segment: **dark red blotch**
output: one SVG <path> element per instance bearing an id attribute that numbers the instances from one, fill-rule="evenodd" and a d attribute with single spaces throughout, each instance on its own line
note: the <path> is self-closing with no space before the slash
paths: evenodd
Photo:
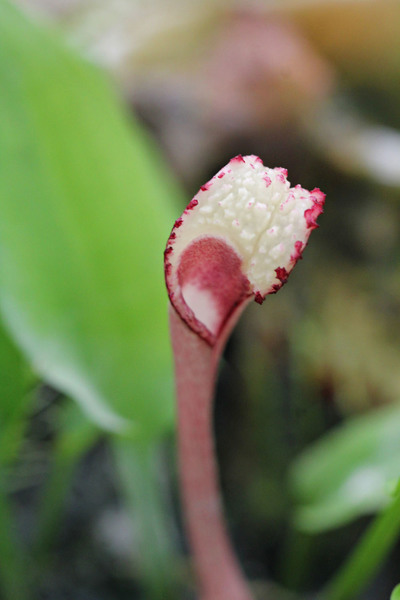
<path id="1" fill-rule="evenodd" d="M 287 282 L 288 276 L 289 275 L 287 271 L 284 267 L 278 267 L 275 271 L 277 277 L 280 281 L 282 285 Z"/>
<path id="2" fill-rule="evenodd" d="M 241 267 L 242 261 L 232 247 L 220 239 L 212 237 L 206 237 L 193 241 L 182 254 L 177 274 L 180 287 L 192 282 L 199 290 L 207 290 L 211 292 L 217 307 L 219 318 L 218 331 L 210 332 L 216 336 L 233 311 L 244 299 L 250 295 L 250 285 L 248 279 L 243 273 Z M 189 311 L 187 315 L 181 313 L 181 317 L 191 325 L 196 321 L 196 316 Z"/>

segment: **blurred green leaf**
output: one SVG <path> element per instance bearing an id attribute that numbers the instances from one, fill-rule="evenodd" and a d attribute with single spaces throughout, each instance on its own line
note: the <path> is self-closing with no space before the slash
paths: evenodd
<path id="1" fill-rule="evenodd" d="M 0 300 L 4 316 L 17 340 L 40 374 L 57 387 L 79 400 L 87 413 L 103 427 L 121 431 L 127 426 L 139 437 L 155 435 L 172 424 L 171 378 L 162 259 L 162 251 L 173 220 L 170 208 L 178 194 L 154 149 L 137 124 L 128 121 L 104 76 L 63 44 L 52 34 L 31 23 L 6 1 L 2 0 L 0 6 L 0 199 Z"/>
<path id="2" fill-rule="evenodd" d="M 400 600 L 400 584 L 396 586 L 391 595 L 391 596 L 390 600 Z"/>
<path id="3" fill-rule="evenodd" d="M 318 532 L 342 525 L 361 515 L 372 513 L 387 505 L 390 500 L 390 482 L 400 475 L 400 407 L 388 407 L 350 420 L 315 443 L 302 454 L 293 464 L 290 476 L 293 491 L 298 503 L 295 512 L 296 525 L 301 529 L 310 532 Z"/>
<path id="4" fill-rule="evenodd" d="M 354 600 L 376 574 L 398 539 L 400 528 L 400 494 L 395 494 L 388 507 L 379 514 L 371 523 L 364 534 L 339 570 L 328 583 L 319 595 L 322 600 Z"/>
<path id="5" fill-rule="evenodd" d="M 25 362 L 22 356 L 10 339 L 0 321 L 0 466 L 0 591 L 6 599 L 24 600 L 28 599 L 28 585 L 25 577 L 21 577 L 21 573 L 25 571 L 24 559 L 18 542 L 12 507 L 8 499 L 7 474 L 7 466 L 14 460 L 19 449 L 23 435 L 27 409 L 32 396 L 26 392 L 27 378 L 27 372 Z"/>
<path id="6" fill-rule="evenodd" d="M 75 403 L 68 400 L 61 411 L 60 428 L 52 454 L 51 461 L 51 468 L 49 476 L 42 491 L 39 507 L 39 512 L 34 552 L 36 558 L 53 550 L 54 539 L 57 533 L 73 475 L 79 461 L 83 456 L 99 439 L 100 431 L 83 413 L 79 406 Z"/>
<path id="7" fill-rule="evenodd" d="M 0 471 L 0 579 L 0 597 L 6 600 L 28 600 L 30 596 L 30 592 L 29 588 L 30 578 L 29 568 L 30 564 L 19 542 L 15 520 L 11 504 L 7 498 L 4 472 Z"/>
<path id="8" fill-rule="evenodd" d="M 160 448 L 153 444 L 134 444 L 130 441 L 114 436 L 111 440 L 111 447 L 114 458 L 116 472 L 119 478 L 121 496 L 132 521 L 133 527 L 139 543 L 140 556 L 134 559 L 141 571 L 141 580 L 145 597 L 153 600 L 172 600 L 179 597 L 178 586 L 179 575 L 177 569 L 178 565 L 174 535 L 174 529 L 164 477 L 165 465 L 161 459 Z"/>
<path id="9" fill-rule="evenodd" d="M 0 381 L 0 464 L 3 465 L 13 459 L 19 447 L 25 422 L 27 408 L 30 402 L 31 398 L 26 389 L 27 383 L 27 371 L 25 362 L 22 356 L 4 329 L 0 321 L 0 372 L 1 376 Z"/>
<path id="10" fill-rule="evenodd" d="M 5 331 L 0 321 L 0 371 L 1 375 L 0 390 L 0 431 L 2 431 L 5 423 L 17 409 L 17 405 L 24 390 L 24 383 L 23 370 L 24 362 L 20 353 Z"/>

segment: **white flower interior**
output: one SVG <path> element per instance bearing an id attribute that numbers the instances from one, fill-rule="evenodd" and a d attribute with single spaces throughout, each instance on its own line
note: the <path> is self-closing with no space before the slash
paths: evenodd
<path id="1" fill-rule="evenodd" d="M 184 212 L 182 226 L 174 230 L 176 234 L 173 244 L 172 266 L 178 260 L 181 253 L 191 241 L 206 235 L 219 237 L 232 246 L 242 260 L 242 269 L 249 281 L 254 293 L 267 294 L 279 281 L 275 270 L 282 267 L 289 273 L 296 261 L 296 241 L 305 245 L 312 229 L 305 216 L 305 212 L 320 203 L 322 194 L 318 189 L 311 193 L 300 186 L 292 188 L 286 178 L 287 170 L 278 168 L 272 169 L 265 167 L 257 156 L 246 156 L 233 159 L 222 169 L 199 191 L 194 200 L 198 204 Z"/>

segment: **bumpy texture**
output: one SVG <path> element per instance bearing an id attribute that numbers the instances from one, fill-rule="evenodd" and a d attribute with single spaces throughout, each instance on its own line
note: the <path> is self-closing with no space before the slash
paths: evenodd
<path id="1" fill-rule="evenodd" d="M 310 192 L 297 185 L 292 189 L 287 179 L 287 170 L 280 168 L 271 169 L 264 166 L 260 158 L 253 156 L 238 156 L 234 158 L 200 189 L 176 223 L 167 244 L 165 265 L 167 285 L 171 301 L 183 319 L 193 328 L 193 320 L 200 320 L 214 335 L 228 315 L 222 316 L 223 312 L 228 313 L 246 296 L 254 294 L 255 300 L 261 303 L 267 294 L 274 293 L 286 282 L 288 275 L 301 255 L 312 230 L 317 227 L 316 220 L 322 211 L 325 195 L 317 188 Z M 227 278 L 223 271 L 227 261 L 209 256 L 202 262 L 201 257 L 204 253 L 199 251 L 199 242 L 203 239 L 203 251 L 205 247 L 205 239 L 220 239 L 239 260 L 240 272 L 246 279 L 246 286 L 242 282 L 238 293 L 232 295 L 231 301 L 218 309 L 212 307 L 214 293 Z M 196 276 L 195 268 L 190 270 L 189 282 L 183 277 L 187 271 L 182 263 L 194 263 L 192 254 L 196 256 L 199 272 L 216 261 L 220 266 L 214 269 L 214 285 L 209 277 Z M 208 299 L 198 303 L 199 294 L 208 294 Z M 219 309 L 220 318 L 206 316 Z M 234 277 L 239 281 L 237 271 Z"/>

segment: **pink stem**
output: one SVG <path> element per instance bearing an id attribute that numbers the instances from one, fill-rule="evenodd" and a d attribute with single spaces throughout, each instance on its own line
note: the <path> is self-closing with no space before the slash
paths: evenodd
<path id="1" fill-rule="evenodd" d="M 253 600 L 232 549 L 224 522 L 212 430 L 212 410 L 215 385 L 219 360 L 226 338 L 247 302 L 243 302 L 229 320 L 220 336 L 216 345 L 212 347 L 182 321 L 174 309 L 170 306 L 170 323 L 172 343 L 174 352 L 178 409 L 178 448 L 180 463 L 182 497 L 189 540 L 194 557 L 194 561 L 201 590 L 201 600 Z"/>

